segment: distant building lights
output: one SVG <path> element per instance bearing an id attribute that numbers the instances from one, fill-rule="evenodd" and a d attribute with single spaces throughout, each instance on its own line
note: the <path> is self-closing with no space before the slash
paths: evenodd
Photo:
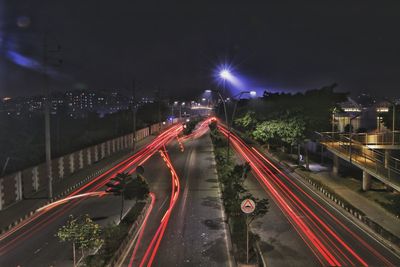
<path id="1" fill-rule="evenodd" d="M 359 108 L 344 108 L 343 110 L 346 112 L 361 112 L 361 109 Z"/>
<path id="2" fill-rule="evenodd" d="M 387 107 L 379 107 L 375 110 L 379 113 L 386 112 L 389 112 L 389 108 Z"/>

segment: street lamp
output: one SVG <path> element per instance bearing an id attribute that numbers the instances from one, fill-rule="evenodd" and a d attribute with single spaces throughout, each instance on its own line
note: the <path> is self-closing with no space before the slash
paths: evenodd
<path id="1" fill-rule="evenodd" d="M 232 113 L 232 117 L 230 123 L 228 123 L 228 141 L 227 154 L 227 158 L 229 157 L 230 143 L 230 138 L 232 126 L 234 119 L 237 107 L 238 102 L 239 102 L 242 95 L 245 94 L 250 94 L 251 96 L 255 96 L 256 94 L 256 92 L 254 91 L 243 91 L 241 92 L 232 98 L 235 99 L 237 96 L 238 101 L 235 102 L 235 105 Z"/>
<path id="2" fill-rule="evenodd" d="M 332 125 L 332 130 L 331 132 L 332 136 L 332 140 L 334 139 L 335 125 L 335 116 L 337 109 L 335 106 L 334 109 L 332 111 L 332 123 L 331 127 Z"/>
<path id="3" fill-rule="evenodd" d="M 232 76 L 231 72 L 227 69 L 222 69 L 224 70 L 221 70 L 219 74 L 222 79 L 227 80 L 231 78 Z"/>
<path id="4" fill-rule="evenodd" d="M 225 121 L 228 126 L 228 117 L 227 113 L 226 106 L 225 102 L 220 92 L 221 91 L 215 90 L 205 90 L 206 93 L 210 93 L 212 92 L 216 93 L 222 102 L 224 109 L 225 117 Z"/>
<path id="5" fill-rule="evenodd" d="M 395 131 L 396 115 L 396 102 L 394 101 L 388 100 L 389 103 L 392 104 L 392 145 L 396 144 L 395 143 Z"/>
<path id="6" fill-rule="evenodd" d="M 353 130 L 352 121 L 360 116 L 362 114 L 358 114 L 350 118 L 349 131 L 350 131 L 349 135 L 350 139 L 349 144 L 350 144 L 349 149 L 349 160 L 351 164 L 352 160 L 352 142 Z"/>

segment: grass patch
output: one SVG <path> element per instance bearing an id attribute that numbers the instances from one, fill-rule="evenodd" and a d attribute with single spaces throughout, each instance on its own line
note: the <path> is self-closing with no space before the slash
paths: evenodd
<path id="1" fill-rule="evenodd" d="M 398 193 L 393 193 L 389 194 L 389 192 L 385 197 L 385 201 L 382 201 L 378 199 L 375 199 L 378 203 L 390 212 L 394 214 L 397 218 L 400 218 L 400 194 Z"/>

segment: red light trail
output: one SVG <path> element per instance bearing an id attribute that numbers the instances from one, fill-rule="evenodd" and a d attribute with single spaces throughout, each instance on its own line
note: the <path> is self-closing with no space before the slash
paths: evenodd
<path id="1" fill-rule="evenodd" d="M 362 257 L 347 243 L 341 238 L 340 233 L 342 230 L 348 233 L 386 266 L 395 266 L 367 243 L 359 236 L 348 228 L 337 218 L 295 183 L 269 160 L 254 148 L 251 148 L 232 132 L 230 136 L 233 147 L 243 159 L 250 163 L 252 171 L 259 182 L 265 190 L 269 192 L 275 201 L 293 226 L 323 265 L 334 266 L 368 266 L 366 260 Z M 336 231 L 314 212 L 310 208 L 310 204 L 305 204 L 306 199 L 316 209 L 332 218 L 337 225 L 343 229 L 338 232 Z M 219 125 L 218 128 L 222 134 L 226 137 L 228 136 L 228 130 L 223 126 Z M 299 196 L 306 197 L 302 200 Z"/>
<path id="2" fill-rule="evenodd" d="M 164 146 L 162 150 L 159 151 L 162 158 L 166 165 L 170 169 L 171 177 L 171 194 L 169 206 L 164 214 L 156 231 L 150 243 L 147 248 L 143 257 L 140 262 L 140 266 L 151 266 L 154 260 L 168 224 L 171 214 L 175 205 L 178 200 L 180 192 L 180 183 L 178 175 L 177 175 L 170 158 Z M 180 145 L 182 153 L 184 151 L 182 142 L 191 139 L 200 137 L 208 131 L 208 124 L 214 119 L 209 117 L 209 119 L 202 121 L 198 127 L 196 128 L 194 132 L 179 139 L 178 135 L 176 136 L 178 144 Z M 141 239 L 141 237 L 139 237 L 134 250 L 130 259 L 128 266 L 132 267 Z M 142 236 L 143 232 L 142 229 L 140 235 Z"/>
<path id="3" fill-rule="evenodd" d="M 163 150 L 160 150 L 160 154 L 167 166 L 170 170 L 171 176 L 171 195 L 169 208 L 167 210 L 164 214 L 160 222 L 160 224 L 147 249 L 141 261 L 139 266 L 141 267 L 146 265 L 147 267 L 151 266 L 153 262 L 157 252 L 166 229 L 173 209 L 178 199 L 180 191 L 180 183 L 179 178 L 174 168 L 166 150 L 164 146 Z M 133 261 L 131 261 L 129 265 L 131 267 Z"/>
<path id="4" fill-rule="evenodd" d="M 155 195 L 154 193 L 150 193 L 151 201 L 151 203 L 146 213 L 145 217 L 141 226 L 140 226 L 137 238 L 137 242 L 135 243 L 136 239 L 136 237 L 131 240 L 125 255 L 123 255 L 122 259 L 120 259 L 120 266 L 122 265 L 127 255 L 131 249 L 134 244 L 136 245 L 135 246 L 129 261 L 128 266 L 132 266 L 133 262 L 135 259 L 137 251 L 141 243 L 142 237 L 147 225 L 148 218 L 152 211 L 154 207 L 155 201 Z"/>
<path id="5" fill-rule="evenodd" d="M 0 245 L 0 255 L 3 255 L 11 250 L 21 242 L 31 237 L 36 233 L 62 216 L 67 212 L 71 210 L 85 200 L 88 196 L 74 200 L 68 203 L 61 209 L 55 211 L 52 209 L 44 209 L 37 212 L 32 216 L 28 218 L 7 232 L 0 236 L 0 242 L 5 243 Z M 137 152 L 137 153 L 116 165 L 73 192 L 66 197 L 67 198 L 77 195 L 83 191 L 92 192 L 97 191 L 101 188 L 118 173 L 123 172 L 130 168 L 138 162 L 142 164 L 164 145 L 169 142 L 178 134 L 182 131 L 182 125 L 174 125 L 158 136 L 148 145 Z M 129 172 L 134 172 L 134 169 Z"/>

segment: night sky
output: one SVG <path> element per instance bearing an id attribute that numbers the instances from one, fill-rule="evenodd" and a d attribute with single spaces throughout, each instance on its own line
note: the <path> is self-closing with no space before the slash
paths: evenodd
<path id="1" fill-rule="evenodd" d="M 156 4 L 152 1 L 49 0 L 0 0 L 0 97 L 42 93 L 41 61 L 42 57 L 42 37 L 45 29 L 49 34 L 49 47 L 56 47 L 57 42 L 63 47 L 60 54 L 50 54 L 50 64 L 60 57 L 64 60 L 62 66 L 52 69 L 51 88 L 62 91 L 77 88 L 84 88 L 96 90 L 111 90 L 128 88 L 132 79 L 136 79 L 139 89 L 148 94 L 158 88 L 167 96 L 179 97 L 196 94 L 217 84 L 213 79 L 213 69 L 225 61 L 232 65 L 241 76 L 249 89 L 284 91 L 296 91 L 317 88 L 337 82 L 340 90 L 356 93 L 364 91 L 380 96 L 400 96 L 400 1 L 243 1 L 160 1 Z"/>

